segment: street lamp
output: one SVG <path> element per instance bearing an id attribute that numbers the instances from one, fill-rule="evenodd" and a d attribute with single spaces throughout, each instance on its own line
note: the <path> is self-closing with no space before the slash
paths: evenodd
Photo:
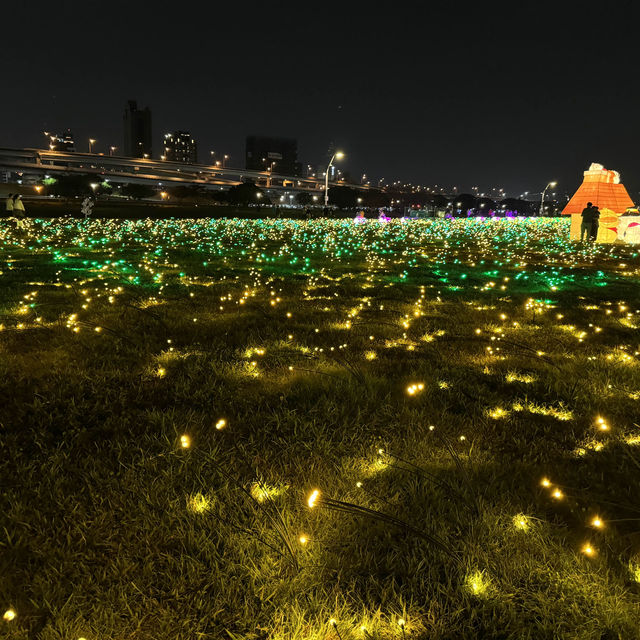
<path id="1" fill-rule="evenodd" d="M 544 199 L 547 189 L 551 187 L 552 188 L 556 186 L 558 182 L 552 181 L 554 182 L 549 182 L 544 189 L 542 193 L 540 207 L 539 212 L 539 216 L 542 216 L 544 212 Z"/>
<path id="2" fill-rule="evenodd" d="M 328 186 L 329 172 L 332 165 L 334 159 L 341 160 L 344 156 L 344 152 L 338 151 L 333 154 L 330 160 L 325 173 L 325 207 L 328 206 Z"/>
<path id="3" fill-rule="evenodd" d="M 89 153 L 92 153 L 92 146 L 96 141 L 97 140 L 93 139 L 90 138 L 88 142 L 89 142 Z"/>
<path id="4" fill-rule="evenodd" d="M 222 166 L 224 169 L 227 160 L 229 159 L 229 155 L 226 155 L 226 153 L 223 157 Z"/>
<path id="5" fill-rule="evenodd" d="M 110 155 L 113 156 L 113 152 L 118 148 L 115 146 L 110 146 Z"/>

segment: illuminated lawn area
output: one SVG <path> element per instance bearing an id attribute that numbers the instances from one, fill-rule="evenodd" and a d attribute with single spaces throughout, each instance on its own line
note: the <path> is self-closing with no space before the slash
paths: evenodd
<path id="1" fill-rule="evenodd" d="M 569 244 L 567 219 L 402 222 L 187 220 L 135 221 L 36 220 L 25 230 L 0 220 L 0 481 L 2 501 L 0 529 L 0 637 L 23 640 L 144 640 L 528 638 L 630 639 L 640 637 L 640 260 L 635 247 Z"/>

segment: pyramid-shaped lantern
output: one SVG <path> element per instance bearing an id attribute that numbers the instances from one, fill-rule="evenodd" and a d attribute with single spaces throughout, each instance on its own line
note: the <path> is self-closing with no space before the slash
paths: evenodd
<path id="1" fill-rule="evenodd" d="M 607 209 L 617 214 L 621 214 L 634 205 L 624 186 L 620 181 L 620 176 L 617 171 L 605 169 L 602 165 L 593 162 L 588 170 L 584 172 L 583 182 L 561 213 L 567 215 L 580 214 L 590 201 L 601 210 Z"/>
<path id="2" fill-rule="evenodd" d="M 581 213 L 589 202 L 599 207 L 601 214 L 597 242 L 615 242 L 617 238 L 618 222 L 619 216 L 635 206 L 624 186 L 620 181 L 620 176 L 617 171 L 605 169 L 601 164 L 592 163 L 588 170 L 584 172 L 583 182 L 562 211 L 562 215 L 572 215 L 570 236 L 572 240 L 580 240 Z"/>

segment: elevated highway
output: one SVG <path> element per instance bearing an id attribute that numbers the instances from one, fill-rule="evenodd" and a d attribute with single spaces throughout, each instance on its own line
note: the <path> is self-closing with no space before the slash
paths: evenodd
<path id="1" fill-rule="evenodd" d="M 72 173 L 93 174 L 109 181 L 127 183 L 134 182 L 143 183 L 196 185 L 212 189 L 225 189 L 243 182 L 252 181 L 260 187 L 277 191 L 309 191 L 320 195 L 324 189 L 324 179 L 280 175 L 266 171 L 257 171 L 202 164 L 191 164 L 141 158 L 131 158 L 119 156 L 29 148 L 21 149 L 0 148 L 0 170 L 8 171 L 40 176 L 47 175 L 54 177 L 56 173 Z M 330 185 L 348 186 L 364 190 L 370 187 L 330 181 Z"/>

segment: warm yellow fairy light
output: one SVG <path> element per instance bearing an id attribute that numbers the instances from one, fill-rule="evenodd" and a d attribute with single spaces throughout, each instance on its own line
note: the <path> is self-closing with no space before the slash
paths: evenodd
<path id="1" fill-rule="evenodd" d="M 159 367 L 157 371 L 157 373 L 158 377 L 162 378 L 163 377 L 166 375 L 166 369 L 162 367 Z"/>
<path id="2" fill-rule="evenodd" d="M 413 383 L 407 387 L 406 392 L 410 395 L 414 395 L 419 392 L 423 390 L 424 390 L 424 383 Z"/>
<path id="3" fill-rule="evenodd" d="M 556 490 L 552 493 L 552 497 L 559 500 L 560 499 L 562 499 L 563 495 L 563 494 L 560 489 L 554 489 Z"/>
<path id="4" fill-rule="evenodd" d="M 517 514 L 519 515 L 514 516 L 513 521 L 514 526 L 519 529 L 523 531 L 527 531 L 530 527 L 530 522 L 528 517 L 522 514 Z"/>
<path id="5" fill-rule="evenodd" d="M 551 485 L 551 483 L 548 478 L 547 479 L 546 477 L 541 480 L 541 485 L 544 487 L 550 487 Z"/>
<path id="6" fill-rule="evenodd" d="M 599 429 L 603 431 L 606 431 L 610 428 L 602 417 L 598 417 L 597 420 L 597 425 Z"/>
<path id="7" fill-rule="evenodd" d="M 586 555 L 591 557 L 591 556 L 595 555 L 595 551 L 593 547 L 588 543 L 586 543 L 582 548 L 582 552 Z"/>
<path id="8" fill-rule="evenodd" d="M 483 573 L 484 572 L 479 571 L 475 571 L 466 577 L 466 587 L 472 594 L 477 595 L 481 595 L 485 593 L 488 585 Z"/>
<path id="9" fill-rule="evenodd" d="M 319 490 L 315 489 L 310 495 L 307 501 L 308 507 L 313 509 L 315 505 L 320 494 Z"/>
<path id="10" fill-rule="evenodd" d="M 405 625 L 405 620 L 403 618 L 399 618 L 397 622 L 397 623 L 400 627 L 404 627 Z"/>
<path id="11" fill-rule="evenodd" d="M 198 493 L 188 498 L 188 509 L 194 513 L 203 513 L 207 511 L 210 506 L 210 502 L 208 498 L 200 493 Z"/>
<path id="12" fill-rule="evenodd" d="M 301 545 L 306 545 L 308 542 L 308 538 L 305 534 L 299 536 L 299 541 Z"/>
<path id="13" fill-rule="evenodd" d="M 182 435 L 180 439 L 181 446 L 184 448 L 189 448 L 191 444 L 191 440 L 189 436 L 187 435 Z"/>
<path id="14" fill-rule="evenodd" d="M 337 626 L 337 622 L 335 618 L 331 618 L 329 621 L 329 625 L 335 627 Z"/>
<path id="15" fill-rule="evenodd" d="M 223 417 L 216 422 L 215 428 L 218 430 L 220 430 L 226 427 L 227 423 L 225 419 Z"/>
<path id="16" fill-rule="evenodd" d="M 6 621 L 11 621 L 15 618 L 17 614 L 13 608 L 11 608 L 4 612 L 3 619 Z"/>
<path id="17" fill-rule="evenodd" d="M 602 520 L 599 517 L 595 516 L 591 521 L 591 525 L 596 528 L 603 528 L 604 524 Z"/>

